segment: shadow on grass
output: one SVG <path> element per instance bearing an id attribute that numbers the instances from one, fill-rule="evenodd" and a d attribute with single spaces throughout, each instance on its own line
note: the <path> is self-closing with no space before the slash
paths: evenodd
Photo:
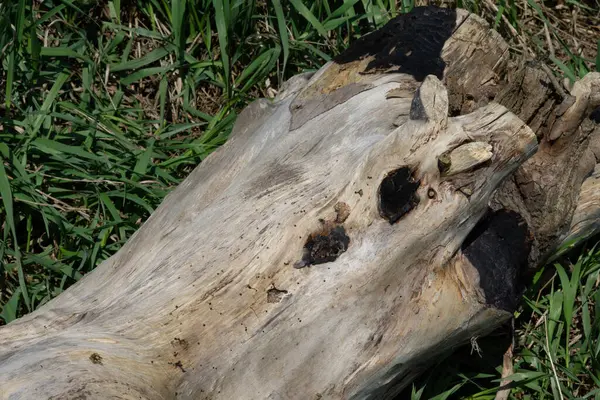
<path id="1" fill-rule="evenodd" d="M 448 397 L 440 397 L 448 399 L 460 399 L 467 398 L 490 388 L 498 387 L 499 383 L 494 381 L 500 379 L 503 356 L 511 342 L 510 325 L 505 325 L 486 337 L 477 339 L 472 343 L 462 346 L 428 370 L 410 386 L 405 389 L 395 400 L 410 400 L 413 389 L 417 392 L 420 388 L 424 388 L 420 398 L 422 400 L 434 398 L 454 389 L 454 393 L 447 393 Z"/>

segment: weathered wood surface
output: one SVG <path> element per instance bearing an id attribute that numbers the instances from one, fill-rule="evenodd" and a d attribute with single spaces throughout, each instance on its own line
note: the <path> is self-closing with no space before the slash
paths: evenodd
<path id="1" fill-rule="evenodd" d="M 507 44 L 480 19 L 465 12 L 427 8 L 399 18 L 354 44 L 352 48 L 316 73 L 300 75 L 289 81 L 274 102 L 259 99 L 241 114 L 228 143 L 204 161 L 167 199 L 119 253 L 39 310 L 0 329 L 0 399 L 126 398 L 163 399 L 391 399 L 433 360 L 472 337 L 484 335 L 508 319 L 519 295 L 521 276 L 544 261 L 563 241 L 597 232 L 600 212 L 594 144 L 600 130 L 587 116 L 599 103 L 600 74 L 590 74 L 573 87 L 572 97 L 562 99 L 536 64 L 510 62 Z"/>

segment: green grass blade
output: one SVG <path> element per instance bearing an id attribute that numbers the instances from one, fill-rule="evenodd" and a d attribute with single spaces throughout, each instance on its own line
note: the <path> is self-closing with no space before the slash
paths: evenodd
<path id="1" fill-rule="evenodd" d="M 556 264 L 555 266 L 560 279 L 563 293 L 563 315 L 568 328 L 570 325 L 572 319 L 574 303 L 575 303 L 576 289 L 571 286 L 571 283 L 567 273 L 563 267 L 559 264 Z"/>
<path id="2" fill-rule="evenodd" d="M 283 77 L 285 72 L 286 67 L 289 56 L 289 39 L 286 22 L 282 6 L 281 5 L 280 0 L 272 0 L 273 5 L 275 12 L 278 25 L 278 28 L 281 44 L 283 51 L 283 65 L 281 71 L 281 77 Z"/>
<path id="3" fill-rule="evenodd" d="M 317 31 L 323 38 L 327 38 L 327 32 L 323 26 L 310 10 L 305 6 L 301 0 L 289 0 L 294 7 Z"/>
<path id="4" fill-rule="evenodd" d="M 134 194 L 112 191 L 114 192 L 109 192 L 105 194 L 114 197 L 120 197 L 124 199 L 125 200 L 133 202 L 146 209 L 146 210 L 150 215 L 154 210 L 154 209 L 148 202 L 144 200 L 140 197 Z"/>
<path id="5" fill-rule="evenodd" d="M 4 321 L 5 323 L 9 323 L 17 318 L 17 313 L 19 306 L 19 301 L 21 297 L 21 289 L 17 288 L 14 292 L 9 300 L 4 304 L 2 308 L 2 312 L 0 312 L 0 316 Z"/>
<path id="6" fill-rule="evenodd" d="M 257 72 L 268 63 L 276 49 L 268 49 L 261 54 L 246 67 L 242 72 L 236 81 L 236 87 L 242 86 L 251 76 L 256 75 Z M 254 85 L 256 82 L 255 78 L 249 80 L 250 85 Z"/>
<path id="7" fill-rule="evenodd" d="M 575 72 L 572 68 L 570 68 L 567 66 L 561 61 L 556 58 L 557 57 L 550 56 L 549 58 L 552 60 L 554 64 L 558 66 L 569 79 L 571 82 L 575 82 L 577 79 Z"/>
<path id="8" fill-rule="evenodd" d="M 464 381 L 454 385 L 453 387 L 434 397 L 430 398 L 430 400 L 446 400 L 448 399 L 466 383 L 466 381 Z"/>
<path id="9" fill-rule="evenodd" d="M 26 305 L 29 311 L 31 310 L 25 277 L 21 260 L 21 255 L 18 243 L 18 235 L 16 229 L 15 221 L 14 217 L 13 200 L 12 192 L 6 171 L 4 165 L 4 160 L 0 157 L 0 194 L 4 207 L 6 221 L 12 233 L 14 250 L 18 273 L 19 284 Z"/>
<path id="10" fill-rule="evenodd" d="M 505 8 L 503 5 L 498 6 L 498 10 L 494 19 L 494 23 L 493 25 L 494 29 L 497 29 L 499 25 L 503 14 L 504 14 Z"/>
<path id="11" fill-rule="evenodd" d="M 228 48 L 228 32 L 227 28 L 229 24 L 229 21 L 225 19 L 225 15 L 224 0 L 213 0 L 213 3 L 215 11 L 215 18 L 217 29 L 221 60 L 223 64 L 223 68 L 224 82 L 228 99 L 231 98 L 231 83 L 230 78 L 231 74 L 229 53 Z"/>
<path id="12" fill-rule="evenodd" d="M 592 323 L 591 314 L 589 308 L 589 298 L 586 297 L 582 304 L 582 310 L 581 317 L 584 334 L 585 338 L 590 342 L 588 343 L 593 343 L 592 330 Z"/>
<path id="13" fill-rule="evenodd" d="M 18 5 L 17 18 L 16 23 L 17 43 L 20 44 L 22 43 L 25 29 L 25 18 L 26 4 L 26 0 L 19 0 Z"/>
<path id="14" fill-rule="evenodd" d="M 64 47 L 42 47 L 40 50 L 40 55 L 47 57 L 60 57 L 73 58 L 78 59 L 85 62 L 89 64 L 93 64 L 93 62 L 90 58 L 80 54 L 70 48 Z"/>
<path id="15" fill-rule="evenodd" d="M 549 303 L 548 314 L 549 312 L 548 321 L 548 325 L 549 335 L 554 338 L 554 333 L 557 325 L 561 318 L 562 313 L 563 297 L 563 291 L 556 291 L 551 294 L 549 298 Z"/>
<path id="16" fill-rule="evenodd" d="M 14 49 L 9 52 L 8 57 L 8 69 L 6 74 L 5 103 L 7 110 L 10 110 L 11 105 L 12 101 L 12 93 L 14 80 L 15 60 L 15 51 Z"/>
<path id="17" fill-rule="evenodd" d="M 422 394 L 423 396 L 423 391 L 425 390 L 425 386 L 423 386 L 418 390 L 416 390 L 416 388 L 413 383 L 412 387 L 411 398 L 411 400 L 421 400 Z"/>
<path id="18" fill-rule="evenodd" d="M 43 122 L 46 117 L 46 113 L 50 110 L 63 85 L 67 81 L 69 74 L 65 72 L 58 73 L 58 75 L 50 91 L 46 94 L 45 99 L 40 109 L 41 114 L 36 117 L 33 125 L 31 135 L 35 136 L 41 127 Z"/>
<path id="19" fill-rule="evenodd" d="M 147 173 L 148 166 L 151 162 L 151 158 L 153 154 L 155 140 L 151 139 L 147 148 L 142 153 L 138 159 L 135 166 L 133 172 L 135 173 L 131 180 L 137 181 Z"/>
<path id="20" fill-rule="evenodd" d="M 176 68 L 176 65 L 167 65 L 169 66 L 154 67 L 144 68 L 129 75 L 121 79 L 120 81 L 122 85 L 129 85 L 136 82 L 141 80 L 144 78 L 156 75 L 163 74 Z"/>
<path id="21" fill-rule="evenodd" d="M 121 13 L 120 0 L 115 0 L 113 1 L 109 1 L 108 4 L 109 13 L 110 17 L 115 23 L 120 24 L 121 22 L 120 17 Z"/>
<path id="22" fill-rule="evenodd" d="M 67 145 L 50 139 L 42 138 L 38 138 L 31 142 L 33 146 L 47 153 L 59 156 L 63 154 L 68 154 L 76 156 L 84 159 L 101 162 L 104 159 L 92 153 L 90 153 L 81 148 L 82 147 Z"/>
<path id="23" fill-rule="evenodd" d="M 353 7 L 360 0 L 346 0 L 342 5 L 332 12 L 328 19 L 332 19 L 337 18 L 343 15 Z"/>
<path id="24" fill-rule="evenodd" d="M 171 0 L 172 28 L 172 32 L 174 36 L 174 41 L 176 45 L 178 54 L 178 60 L 183 61 L 184 57 L 185 47 L 184 24 L 184 18 L 186 6 L 186 0 Z"/>
<path id="25" fill-rule="evenodd" d="M 80 280 L 83 276 L 81 273 L 75 270 L 69 265 L 67 265 L 59 261 L 54 260 L 48 255 L 42 255 L 30 254 L 25 256 L 23 262 L 26 265 L 31 264 L 35 264 L 40 265 L 44 267 L 53 271 L 69 277 L 75 280 Z"/>
<path id="26" fill-rule="evenodd" d="M 339 27 L 344 24 L 350 19 L 353 17 L 349 16 L 344 16 L 346 17 L 341 17 L 333 19 L 330 19 L 323 24 L 324 28 L 329 31 L 337 29 Z"/>
<path id="27" fill-rule="evenodd" d="M 168 47 L 161 47 L 153 50 L 144 56 L 140 58 L 122 62 L 118 64 L 111 65 L 110 70 L 113 72 L 117 72 L 129 70 L 142 68 L 163 58 L 169 54 L 173 51 L 172 47 L 166 46 Z"/>
<path id="28" fill-rule="evenodd" d="M 107 209 L 111 215 L 114 221 L 118 222 L 122 222 L 119 212 L 113 202 L 110 198 L 106 193 L 100 193 L 99 197 L 103 204 Z"/>
<path id="29" fill-rule="evenodd" d="M 41 25 L 50 20 L 57 14 L 67 7 L 66 5 L 62 4 L 55 7 L 50 10 L 45 12 L 31 24 L 31 27 L 34 28 Z"/>

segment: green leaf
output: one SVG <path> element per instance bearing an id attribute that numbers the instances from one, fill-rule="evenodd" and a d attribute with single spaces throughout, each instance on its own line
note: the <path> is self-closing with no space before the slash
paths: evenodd
<path id="1" fill-rule="evenodd" d="M 128 61 L 124 61 L 118 64 L 109 66 L 112 72 L 117 72 L 141 68 L 145 66 L 155 62 L 165 57 L 173 51 L 173 47 L 161 47 L 151 51 L 151 52 L 140 58 L 135 59 Z"/>
<path id="2" fill-rule="evenodd" d="M 14 77 L 15 63 L 15 51 L 13 48 L 8 54 L 7 58 L 8 60 L 8 67 L 6 75 L 5 103 L 7 110 L 10 110 L 11 105 L 12 101 L 12 94 Z"/>
<path id="3" fill-rule="evenodd" d="M 29 311 L 31 311 L 31 306 L 29 301 L 29 297 L 25 280 L 25 276 L 21 260 L 21 255 L 18 243 L 18 235 L 16 229 L 14 216 L 12 191 L 4 165 L 4 160 L 0 157 L 0 194 L 4 207 L 6 221 L 12 233 L 13 239 L 13 248 L 18 271 L 18 276 L 20 288 L 23 295 L 24 300 Z"/>
<path id="4" fill-rule="evenodd" d="M 23 261 L 25 265 L 32 264 L 38 264 L 53 271 L 60 273 L 69 277 L 75 280 L 80 280 L 83 276 L 81 273 L 75 270 L 70 266 L 60 262 L 53 259 L 48 255 L 29 254 L 25 256 Z"/>
<path id="5" fill-rule="evenodd" d="M 569 79 L 571 82 L 575 82 L 577 79 L 575 73 L 572 68 L 567 67 L 566 65 L 556 58 L 552 56 L 548 56 L 564 73 Z"/>
<path id="6" fill-rule="evenodd" d="M 430 398 L 429 400 L 446 400 L 450 398 L 452 394 L 453 394 L 461 388 L 467 382 L 465 381 L 464 381 L 457 384 L 456 384 L 451 388 L 435 396 Z"/>
<path id="7" fill-rule="evenodd" d="M 148 165 L 150 164 L 150 160 L 153 154 L 155 140 L 151 139 L 147 148 L 143 151 L 141 155 L 138 159 L 134 168 L 134 175 L 131 179 L 136 181 L 138 180 L 147 173 Z"/>
<path id="8" fill-rule="evenodd" d="M 32 32 L 34 32 L 36 27 L 37 27 L 43 24 L 51 19 L 57 14 L 67 7 L 64 3 L 55 7 L 50 10 L 43 13 L 44 14 L 40 16 L 40 18 L 35 19 L 34 23 L 32 25 L 31 23 Z"/>
<path id="9" fill-rule="evenodd" d="M 576 292 L 574 293 L 570 280 L 566 272 L 563 267 L 559 264 L 555 264 L 555 267 L 559 276 L 563 293 L 563 313 L 565 322 L 569 328 L 572 320 L 573 310 L 575 299 Z"/>
<path id="10" fill-rule="evenodd" d="M 177 134 L 182 132 L 187 131 L 200 126 L 205 125 L 205 123 L 189 123 L 185 124 L 173 124 L 166 128 L 165 132 L 158 134 L 160 140 L 164 140 L 169 138 Z"/>
<path id="11" fill-rule="evenodd" d="M 285 72 L 286 67 L 289 55 L 289 38 L 287 30 L 286 22 L 280 0 L 272 0 L 273 5 L 274 7 L 278 25 L 278 29 L 280 38 L 281 45 L 283 50 L 283 66 L 281 70 L 281 77 L 283 77 Z M 359 1 L 355 0 L 353 1 Z"/>
<path id="12" fill-rule="evenodd" d="M 40 114 L 35 117 L 34 123 L 32 129 L 31 135 L 34 136 L 37 134 L 43 123 L 47 113 L 49 112 L 59 92 L 63 85 L 67 81 L 69 74 L 65 72 L 61 72 L 57 76 L 51 89 L 46 95 L 43 103 L 40 109 Z"/>
<path id="13" fill-rule="evenodd" d="M 412 387 L 411 398 L 411 400 L 420 400 L 423 394 L 425 387 L 426 386 L 422 386 L 419 390 L 416 390 L 416 388 L 413 383 Z"/>
<path id="14" fill-rule="evenodd" d="M 0 143 L 0 160 L 1 160 L 3 156 L 4 158 L 8 159 L 10 155 L 10 150 L 7 144 L 3 143 Z"/>
<path id="15" fill-rule="evenodd" d="M 322 37 L 327 38 L 327 33 L 324 27 L 308 8 L 305 6 L 301 0 L 290 0 L 290 1 L 296 10 L 313 26 Z"/>
<path id="16" fill-rule="evenodd" d="M 21 289 L 17 288 L 14 292 L 9 300 L 4 304 L 2 308 L 2 312 L 0 312 L 0 316 L 4 321 L 7 324 L 13 321 L 17 318 L 17 311 L 19 307 L 19 301 L 21 297 Z"/>
<path id="17" fill-rule="evenodd" d="M 265 51 L 261 54 L 246 67 L 242 72 L 236 81 L 236 86 L 238 87 L 243 85 L 247 79 L 251 76 L 254 78 L 260 71 L 263 67 L 267 65 L 270 59 L 275 55 L 275 59 L 279 53 L 274 49 L 271 48 Z M 251 79 L 248 86 L 257 84 L 256 79 Z M 245 91 L 246 87 L 241 91 Z"/>
<path id="18" fill-rule="evenodd" d="M 17 40 L 18 44 L 22 43 L 25 29 L 25 16 L 26 6 L 27 0 L 19 0 L 18 5 L 17 18 L 16 22 Z"/>
<path id="19" fill-rule="evenodd" d="M 139 205 L 147 210 L 150 215 L 153 211 L 154 213 L 154 208 L 147 202 L 140 197 L 134 194 L 130 193 L 126 193 L 113 191 L 106 193 L 107 196 L 116 197 L 121 197 L 128 201 L 130 201 Z"/>
<path id="20" fill-rule="evenodd" d="M 178 66 L 173 64 L 174 65 L 170 65 L 158 67 L 151 67 L 142 69 L 131 74 L 121 79 L 120 81 L 122 85 L 129 85 L 133 83 L 141 80 L 149 76 L 157 75 L 161 75 L 176 68 Z M 164 77 L 162 80 L 165 81 Z"/>
<path id="21" fill-rule="evenodd" d="M 73 49 L 65 47 L 41 47 L 40 52 L 40 56 L 51 57 L 60 57 L 73 58 L 78 59 L 85 62 L 89 64 L 93 64 L 93 62 L 90 58 L 80 54 L 74 51 Z"/>
<path id="22" fill-rule="evenodd" d="M 36 138 L 31 144 L 35 147 L 47 153 L 57 155 L 61 155 L 61 153 L 74 155 L 82 158 L 99 162 L 104 160 L 102 158 L 94 154 L 88 152 L 77 146 L 66 145 L 59 142 L 44 138 Z"/>
<path id="23" fill-rule="evenodd" d="M 549 304 L 548 328 L 550 337 L 554 337 L 554 333 L 557 323 L 560 321 L 562 313 L 563 297 L 562 291 L 556 291 L 551 294 L 549 298 L 550 301 Z"/>
<path id="24" fill-rule="evenodd" d="M 545 15 L 543 10 L 542 9 L 535 1 L 536 0 L 527 0 L 527 3 L 536 11 L 538 15 L 546 25 L 550 28 L 552 28 L 551 24 Z"/>
<path id="25" fill-rule="evenodd" d="M 231 98 L 231 84 L 230 77 L 231 73 L 230 68 L 230 61 L 228 47 L 228 32 L 227 28 L 229 25 L 229 20 L 226 19 L 226 12 L 224 2 L 223 0 L 213 0 L 213 4 L 215 11 L 215 19 L 217 27 L 218 40 L 219 40 L 220 55 L 223 66 L 224 81 L 228 98 Z"/>
<path id="26" fill-rule="evenodd" d="M 183 60 L 183 56 L 185 51 L 184 18 L 186 6 L 186 0 L 171 0 L 172 27 L 172 31 L 178 51 L 178 58 L 180 61 Z"/>
<path id="27" fill-rule="evenodd" d="M 333 19 L 339 17 L 343 15 L 355 5 L 359 0 L 345 0 L 343 4 L 334 11 L 331 14 L 328 19 Z M 351 16 L 353 15 L 348 15 Z"/>
<path id="28" fill-rule="evenodd" d="M 113 219 L 117 222 L 121 222 L 123 220 L 122 219 L 119 212 L 113 202 L 110 198 L 106 193 L 101 193 L 99 196 L 101 200 L 104 205 L 108 210 Z"/>

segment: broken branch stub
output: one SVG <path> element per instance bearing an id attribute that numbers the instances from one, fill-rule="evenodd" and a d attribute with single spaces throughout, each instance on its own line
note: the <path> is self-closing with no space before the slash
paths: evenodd
<path id="1" fill-rule="evenodd" d="M 576 163 L 576 155 L 586 151 L 596 127 L 584 117 L 580 125 L 560 118 L 581 118 L 595 100 L 574 101 L 574 110 L 555 116 L 556 96 L 545 86 L 528 86 L 542 78 L 529 64 L 512 80 L 506 44 L 478 18 L 460 10 L 418 8 L 355 43 L 349 50 L 316 72 L 293 78 L 274 101 L 256 101 L 241 113 L 228 143 L 205 160 L 163 203 L 124 248 L 74 286 L 32 314 L 0 329 L 0 398 L 91 398 L 202 399 L 391 399 L 436 358 L 469 339 L 487 333 L 509 318 L 519 293 L 523 271 L 533 267 L 566 237 L 588 167 Z M 591 181 L 586 181 L 586 202 L 577 209 L 589 215 L 598 210 Z M 552 140 L 552 126 L 538 121 L 554 121 L 569 130 Z M 536 112 L 518 97 L 519 89 L 535 98 Z M 563 203 L 552 196 L 555 184 L 568 193 Z M 594 77 L 573 95 L 578 99 L 595 85 Z M 587 235 L 598 228 L 579 215 Z M 551 154 L 558 167 L 546 167 Z"/>

